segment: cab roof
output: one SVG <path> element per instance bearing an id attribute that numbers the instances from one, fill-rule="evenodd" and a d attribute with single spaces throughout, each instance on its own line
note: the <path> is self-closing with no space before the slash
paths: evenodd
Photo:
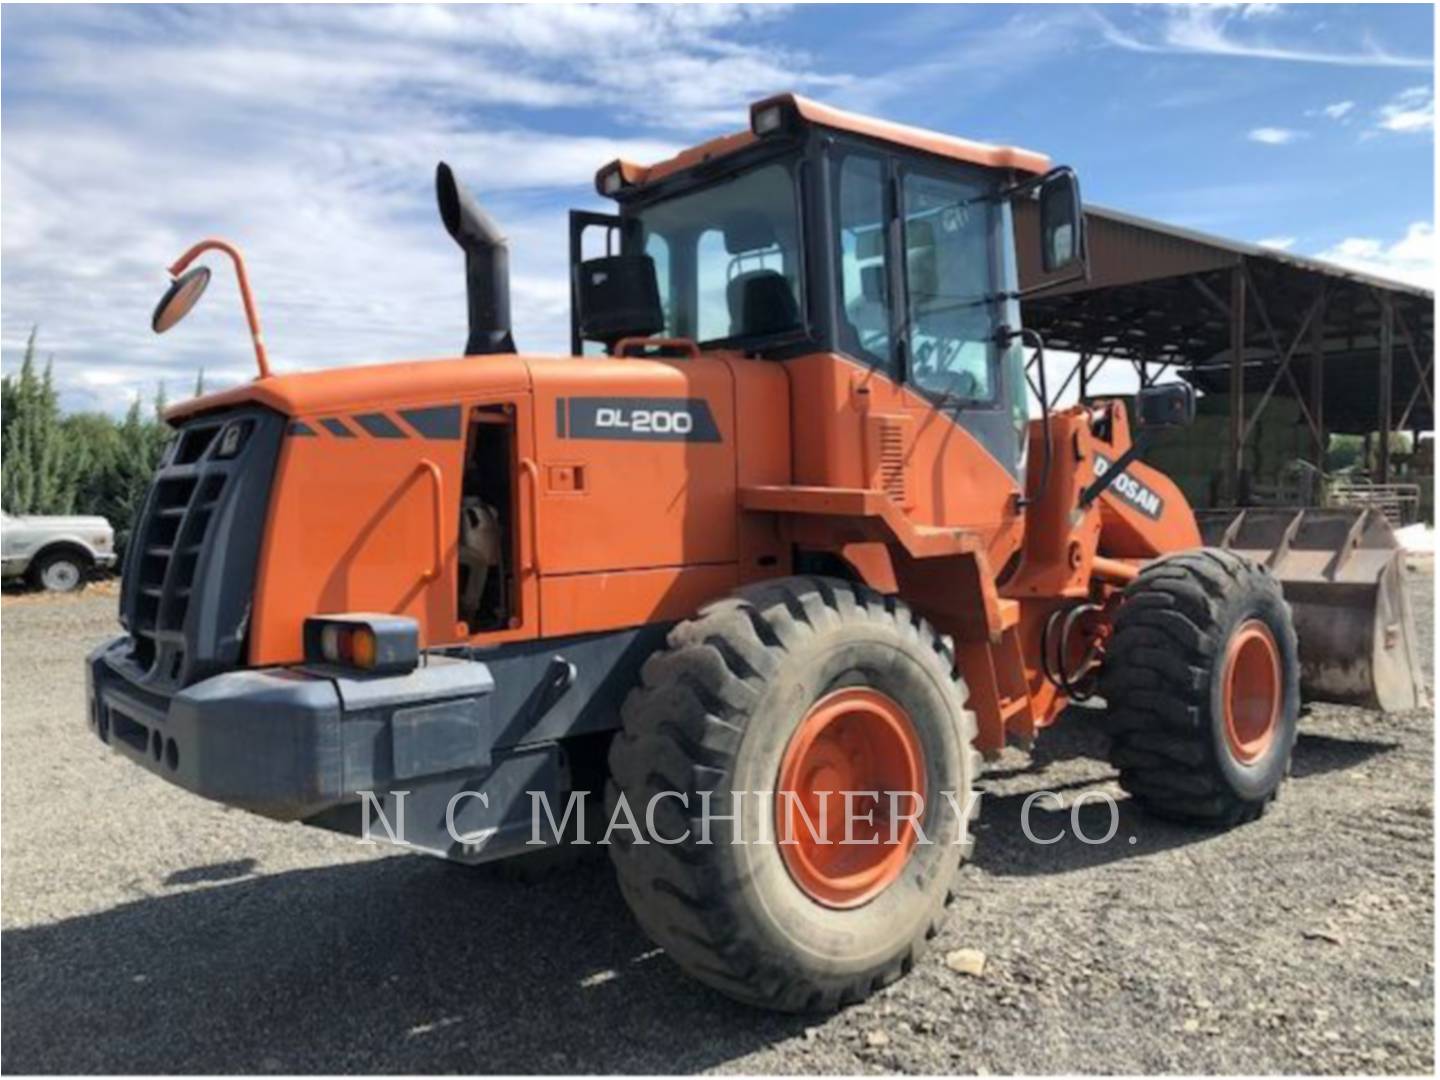
<path id="1" fill-rule="evenodd" d="M 1018 147 L 993 145 L 912 126 L 877 119 L 837 108 L 790 93 L 786 93 L 757 101 L 750 108 L 751 117 L 772 106 L 781 106 L 802 123 L 860 135 L 938 156 L 981 166 L 1012 169 L 1023 174 L 1038 175 L 1048 170 L 1051 160 L 1045 155 Z M 675 156 L 650 165 L 643 165 L 623 160 L 606 165 L 597 175 L 597 186 L 602 175 L 618 166 L 626 186 L 644 186 L 707 161 L 727 156 L 760 141 L 753 129 L 718 137 L 680 152 Z"/>

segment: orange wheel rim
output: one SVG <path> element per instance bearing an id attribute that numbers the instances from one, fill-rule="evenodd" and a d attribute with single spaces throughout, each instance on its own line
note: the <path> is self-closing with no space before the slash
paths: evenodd
<path id="1" fill-rule="evenodd" d="M 1282 694 L 1280 657 L 1273 635 L 1262 621 L 1252 618 L 1238 628 L 1227 647 L 1223 671 L 1223 684 L 1226 740 L 1231 752 L 1239 762 L 1250 764 L 1262 757 L 1273 743 L 1280 713 Z"/>
<path id="2" fill-rule="evenodd" d="M 810 708 L 790 739 L 781 764 L 776 799 L 776 834 L 783 860 L 793 880 L 810 898 L 830 908 L 854 908 L 874 898 L 899 877 L 918 838 L 914 822 L 904 818 L 918 813 L 926 798 L 924 756 L 916 729 L 903 708 L 887 696 L 871 689 L 853 688 L 830 693 Z"/>

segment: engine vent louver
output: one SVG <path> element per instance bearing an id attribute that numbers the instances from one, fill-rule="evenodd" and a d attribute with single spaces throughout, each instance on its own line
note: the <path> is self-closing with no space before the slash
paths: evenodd
<path id="1" fill-rule="evenodd" d="M 867 468 L 871 478 L 870 485 L 883 491 L 903 508 L 909 508 L 912 502 L 908 462 L 912 422 L 908 415 L 874 414 L 868 418 L 866 436 Z"/>

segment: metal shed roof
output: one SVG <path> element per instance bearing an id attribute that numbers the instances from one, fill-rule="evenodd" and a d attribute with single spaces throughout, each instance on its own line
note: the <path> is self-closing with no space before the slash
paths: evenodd
<path id="1" fill-rule="evenodd" d="M 1362 432 L 1376 429 L 1380 407 L 1380 325 L 1383 304 L 1393 310 L 1392 420 L 1410 427 L 1433 428 L 1433 293 L 1429 290 L 1248 243 L 1221 238 L 1108 209 L 1093 207 L 1086 209 L 1091 279 L 1046 290 L 1023 302 L 1025 323 L 1042 332 L 1051 348 L 1176 367 L 1203 392 L 1222 393 L 1229 387 L 1232 335 L 1229 302 L 1233 275 L 1244 274 L 1252 297 L 1245 311 L 1244 389 L 1263 394 L 1279 376 L 1286 354 L 1293 355 L 1275 394 L 1292 397 L 1295 387 L 1312 387 L 1310 366 L 1316 363 L 1314 341 L 1295 342 L 1296 335 L 1311 331 L 1312 308 L 1319 321 L 1325 427 L 1331 431 Z M 1024 202 L 1015 212 L 1021 287 L 1041 285 L 1037 214 L 1034 204 Z"/>

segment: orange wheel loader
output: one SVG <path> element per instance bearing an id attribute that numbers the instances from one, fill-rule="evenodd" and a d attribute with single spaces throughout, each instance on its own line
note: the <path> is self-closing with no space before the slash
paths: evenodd
<path id="1" fill-rule="evenodd" d="M 1012 740 L 1025 747 L 1074 701 L 1104 699 L 1120 783 L 1145 810 L 1205 826 L 1231 826 L 1259 816 L 1287 776 L 1308 671 L 1324 696 L 1398 709 L 1418 703 L 1412 635 L 1392 537 L 1370 519 L 1252 528 L 1232 513 L 1209 546 L 1177 485 L 1138 459 L 1147 433 L 1194 414 L 1186 384 L 1142 389 L 1131 411 L 1118 401 L 1049 408 L 1042 343 L 1021 325 L 1012 207 L 1037 199 L 1045 284 L 1086 274 L 1084 220 L 1076 175 L 1036 154 L 869 119 L 786 94 L 753 105 L 748 128 L 648 166 L 616 160 L 595 178 L 615 213 L 571 212 L 572 356 L 524 355 L 512 341 L 505 240 L 444 164 L 436 173 L 441 220 L 465 254 L 470 332 L 462 357 L 272 375 L 240 252 L 220 241 L 203 241 L 174 264 L 153 328 L 169 330 L 205 290 L 210 250 L 234 261 L 260 373 L 250 384 L 181 403 L 125 562 L 119 611 L 126 633 L 89 657 L 89 725 L 105 744 L 188 791 L 271 818 L 387 837 L 457 861 L 485 862 L 594 838 L 599 817 L 623 893 L 645 931 L 692 975 L 742 1001 L 785 1010 L 826 1010 L 861 998 L 909 971 L 935 932 L 973 838 L 981 764 Z M 1322 616 L 1298 639 L 1288 599 Z M 1026 389 L 1032 352 L 1040 405 Z"/>

